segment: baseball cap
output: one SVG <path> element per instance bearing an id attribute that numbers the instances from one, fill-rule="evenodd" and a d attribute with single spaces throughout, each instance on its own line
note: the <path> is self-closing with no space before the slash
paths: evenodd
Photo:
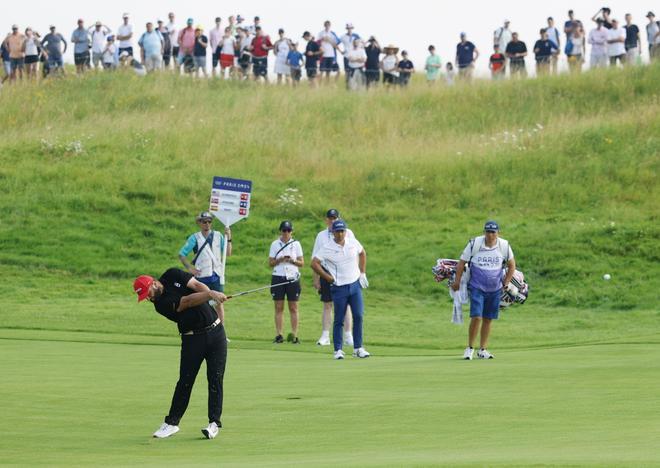
<path id="1" fill-rule="evenodd" d="M 651 11 L 649 11 L 646 16 L 647 18 L 650 17 L 655 17 L 655 14 Z"/>
<path id="2" fill-rule="evenodd" d="M 309 35 L 310 37 L 311 35 L 312 34 L 308 31 L 305 31 L 302 36 L 303 39 Z"/>
<path id="3" fill-rule="evenodd" d="M 347 230 L 347 225 L 343 220 L 339 219 L 338 219 L 333 222 L 332 227 L 332 232 L 343 231 Z"/>
<path id="4" fill-rule="evenodd" d="M 236 19 L 238 20 L 236 21 L 243 21 L 244 19 L 244 17 L 243 17 L 239 14 Z"/>
<path id="5" fill-rule="evenodd" d="M 19 29 L 18 25 L 17 24 L 13 24 L 12 27 L 13 31 L 15 29 Z"/>
<path id="6" fill-rule="evenodd" d="M 135 292 L 138 296 L 138 303 L 144 300 L 148 297 L 149 289 L 152 285 L 154 281 L 153 277 L 146 275 L 140 275 L 134 280 L 133 287 Z"/>
<path id="7" fill-rule="evenodd" d="M 202 211 L 196 218 L 196 220 L 199 221 L 203 219 L 213 219 L 213 215 L 210 212 L 206 211 Z"/>
<path id="8" fill-rule="evenodd" d="M 492 220 L 490 220 L 485 223 L 484 228 L 485 231 L 494 231 L 498 232 L 499 230 L 499 226 L 497 222 Z"/>
<path id="9" fill-rule="evenodd" d="M 352 23 L 350 22 L 346 24 L 346 29 L 354 29 L 354 27 Z"/>
<path id="10" fill-rule="evenodd" d="M 129 16 L 129 14 L 125 12 L 124 14 L 123 12 L 122 18 L 128 18 Z"/>
<path id="11" fill-rule="evenodd" d="M 49 24 L 49 29 L 55 29 L 56 27 L 55 25 L 51 24 L 50 26 Z"/>
<path id="12" fill-rule="evenodd" d="M 281 231 L 288 230 L 293 230 L 293 226 L 291 222 L 287 220 L 283 221 L 282 221 L 279 227 L 280 232 Z"/>
<path id="13" fill-rule="evenodd" d="M 326 217 L 329 218 L 339 218 L 340 216 L 338 210 L 334 209 L 329 209 L 326 214 Z"/>
<path id="14" fill-rule="evenodd" d="M 194 22 L 193 18 L 188 18 L 187 20 L 187 24 L 190 25 L 192 25 Z"/>
<path id="15" fill-rule="evenodd" d="M 467 34 L 465 32 L 461 32 L 460 35 L 460 37 L 465 37 Z"/>
<path id="16" fill-rule="evenodd" d="M 95 24 L 95 26 L 102 26 L 102 25 L 101 21 L 96 21 Z"/>

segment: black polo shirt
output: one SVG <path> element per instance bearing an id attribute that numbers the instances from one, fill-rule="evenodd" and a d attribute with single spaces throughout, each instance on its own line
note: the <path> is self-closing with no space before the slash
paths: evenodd
<path id="1" fill-rule="evenodd" d="M 527 52 L 526 44 L 522 41 L 515 42 L 511 41 L 513 42 L 509 42 L 506 48 L 506 53 L 509 54 L 519 53 L 523 53 Z M 510 60 L 514 63 L 524 63 L 526 58 L 522 57 L 511 57 Z"/>
<path id="2" fill-rule="evenodd" d="M 320 47 L 318 43 L 314 41 L 308 41 L 306 48 L 305 59 L 306 60 L 305 65 L 306 69 L 313 69 L 317 68 L 318 61 L 320 56 L 315 54 L 319 53 Z M 308 52 L 313 54 L 311 55 L 307 55 Z"/>
<path id="3" fill-rule="evenodd" d="M 217 314 L 211 305 L 206 302 L 202 304 L 185 310 L 181 312 L 176 312 L 182 297 L 196 292 L 186 286 L 193 276 L 187 272 L 174 268 L 170 268 L 158 279 L 164 286 L 164 293 L 154 301 L 154 306 L 156 311 L 168 319 L 177 323 L 178 327 L 179 333 L 183 333 L 193 330 L 201 329 L 210 325 L 218 318 Z"/>

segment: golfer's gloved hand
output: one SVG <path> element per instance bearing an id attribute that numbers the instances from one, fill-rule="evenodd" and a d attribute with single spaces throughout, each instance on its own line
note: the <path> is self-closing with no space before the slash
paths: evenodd
<path id="1" fill-rule="evenodd" d="M 359 278 L 359 282 L 362 289 L 365 289 L 369 287 L 369 283 L 367 278 L 366 273 L 361 273 Z"/>

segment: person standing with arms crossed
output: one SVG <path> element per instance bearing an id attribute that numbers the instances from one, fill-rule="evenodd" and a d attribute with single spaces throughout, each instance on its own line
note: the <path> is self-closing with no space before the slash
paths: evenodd
<path id="1" fill-rule="evenodd" d="M 332 322 L 332 316 L 333 300 L 330 289 L 330 284 L 321 276 L 315 273 L 313 279 L 314 288 L 319 292 L 320 299 L 323 304 L 322 325 L 322 334 L 316 344 L 320 346 L 330 346 L 330 329 Z M 333 222 L 340 218 L 339 212 L 335 209 L 329 209 L 326 214 L 325 221 L 327 228 L 318 233 L 316 237 L 312 253 L 313 259 L 325 244 L 335 241 L 332 231 Z M 344 344 L 353 345 L 352 326 L 352 312 L 346 313 L 344 328 Z M 346 238 L 356 238 L 350 229 L 346 229 Z"/>
<path id="2" fill-rule="evenodd" d="M 201 230 L 189 236 L 186 242 L 179 252 L 179 259 L 189 273 L 193 275 L 200 282 L 204 284 L 213 291 L 224 292 L 225 276 L 223 254 L 226 244 L 226 257 L 232 256 L 232 237 L 230 228 L 226 227 L 224 236 L 220 232 L 212 230 L 213 215 L 206 211 L 199 214 L 196 221 Z M 216 302 L 215 304 L 219 319 L 224 323 L 224 308 L 222 302 Z M 191 263 L 187 257 L 193 251 L 195 255 Z"/>
<path id="3" fill-rule="evenodd" d="M 141 275 L 135 279 L 133 286 L 139 302 L 149 299 L 158 313 L 177 324 L 181 338 L 180 375 L 174 393 L 169 412 L 160 428 L 152 435 L 156 438 L 166 438 L 173 435 L 179 431 L 179 423 L 187 408 L 194 383 L 203 359 L 207 364 L 208 396 L 208 426 L 201 431 L 207 439 L 215 438 L 222 426 L 220 421 L 223 402 L 223 381 L 226 364 L 227 350 L 227 340 L 222 322 L 208 302 L 212 300 L 222 303 L 228 299 L 220 292 L 210 290 L 207 286 L 195 279 L 192 275 L 181 270 L 172 268 L 168 270 L 157 280 L 147 275 Z"/>
<path id="4" fill-rule="evenodd" d="M 273 268 L 271 285 L 281 285 L 276 287 L 271 287 L 271 295 L 274 301 L 275 309 L 275 320 L 276 336 L 273 342 L 279 344 L 284 342 L 283 334 L 283 316 L 285 295 L 288 302 L 292 332 L 287 336 L 287 341 L 299 345 L 298 330 L 299 317 L 298 312 L 298 303 L 301 292 L 301 287 L 299 279 L 291 283 L 282 284 L 294 277 L 298 278 L 299 270 L 305 264 L 301 244 L 292 238 L 293 224 L 289 221 L 284 221 L 279 225 L 280 237 L 271 244 L 269 255 L 269 265 Z"/>
<path id="5" fill-rule="evenodd" d="M 350 304 L 353 316 L 353 328 L 354 348 L 353 357 L 362 358 L 368 358 L 370 355 L 363 346 L 363 323 L 364 307 L 362 293 L 362 289 L 366 289 L 369 285 L 366 275 L 366 252 L 357 239 L 347 237 L 347 224 L 339 218 L 332 223 L 333 241 L 327 243 L 316 252 L 312 261 L 312 269 L 321 277 L 330 284 L 335 313 L 333 329 L 334 359 L 339 360 L 344 359 L 345 355 L 342 349 L 342 330 L 347 309 Z"/>
<path id="6" fill-rule="evenodd" d="M 468 345 L 462 357 L 466 360 L 472 360 L 474 351 L 474 344 L 481 328 L 480 348 L 476 356 L 481 359 L 491 359 L 495 358 L 487 349 L 488 341 L 491 329 L 492 321 L 498 319 L 500 301 L 503 289 L 507 288 L 516 269 L 516 265 L 513 253 L 507 240 L 499 238 L 499 225 L 494 221 L 486 221 L 484 228 L 484 235 L 470 240 L 462 253 L 456 271 L 456 276 L 451 288 L 455 291 L 459 291 L 462 276 L 466 265 L 469 267 L 470 275 L 468 286 L 470 301 L 470 315 L 471 319 L 469 328 Z M 504 275 L 505 266 L 508 270 Z"/>

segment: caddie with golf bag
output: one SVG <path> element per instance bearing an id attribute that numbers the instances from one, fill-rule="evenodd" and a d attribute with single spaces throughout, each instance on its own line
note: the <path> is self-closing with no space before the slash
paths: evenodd
<path id="1" fill-rule="evenodd" d="M 456 269 L 456 275 L 451 288 L 459 292 L 463 275 L 467 264 L 470 277 L 466 282 L 468 287 L 470 303 L 470 315 L 471 319 L 469 328 L 468 345 L 464 353 L 464 359 L 472 360 L 476 338 L 480 329 L 480 348 L 477 354 L 477 358 L 490 359 L 494 357 L 487 349 L 492 321 L 498 318 L 501 298 L 503 289 L 507 291 L 516 268 L 513 252 L 508 241 L 499 237 L 499 227 L 496 221 L 486 221 L 484 228 L 484 235 L 470 240 L 463 251 Z"/>

